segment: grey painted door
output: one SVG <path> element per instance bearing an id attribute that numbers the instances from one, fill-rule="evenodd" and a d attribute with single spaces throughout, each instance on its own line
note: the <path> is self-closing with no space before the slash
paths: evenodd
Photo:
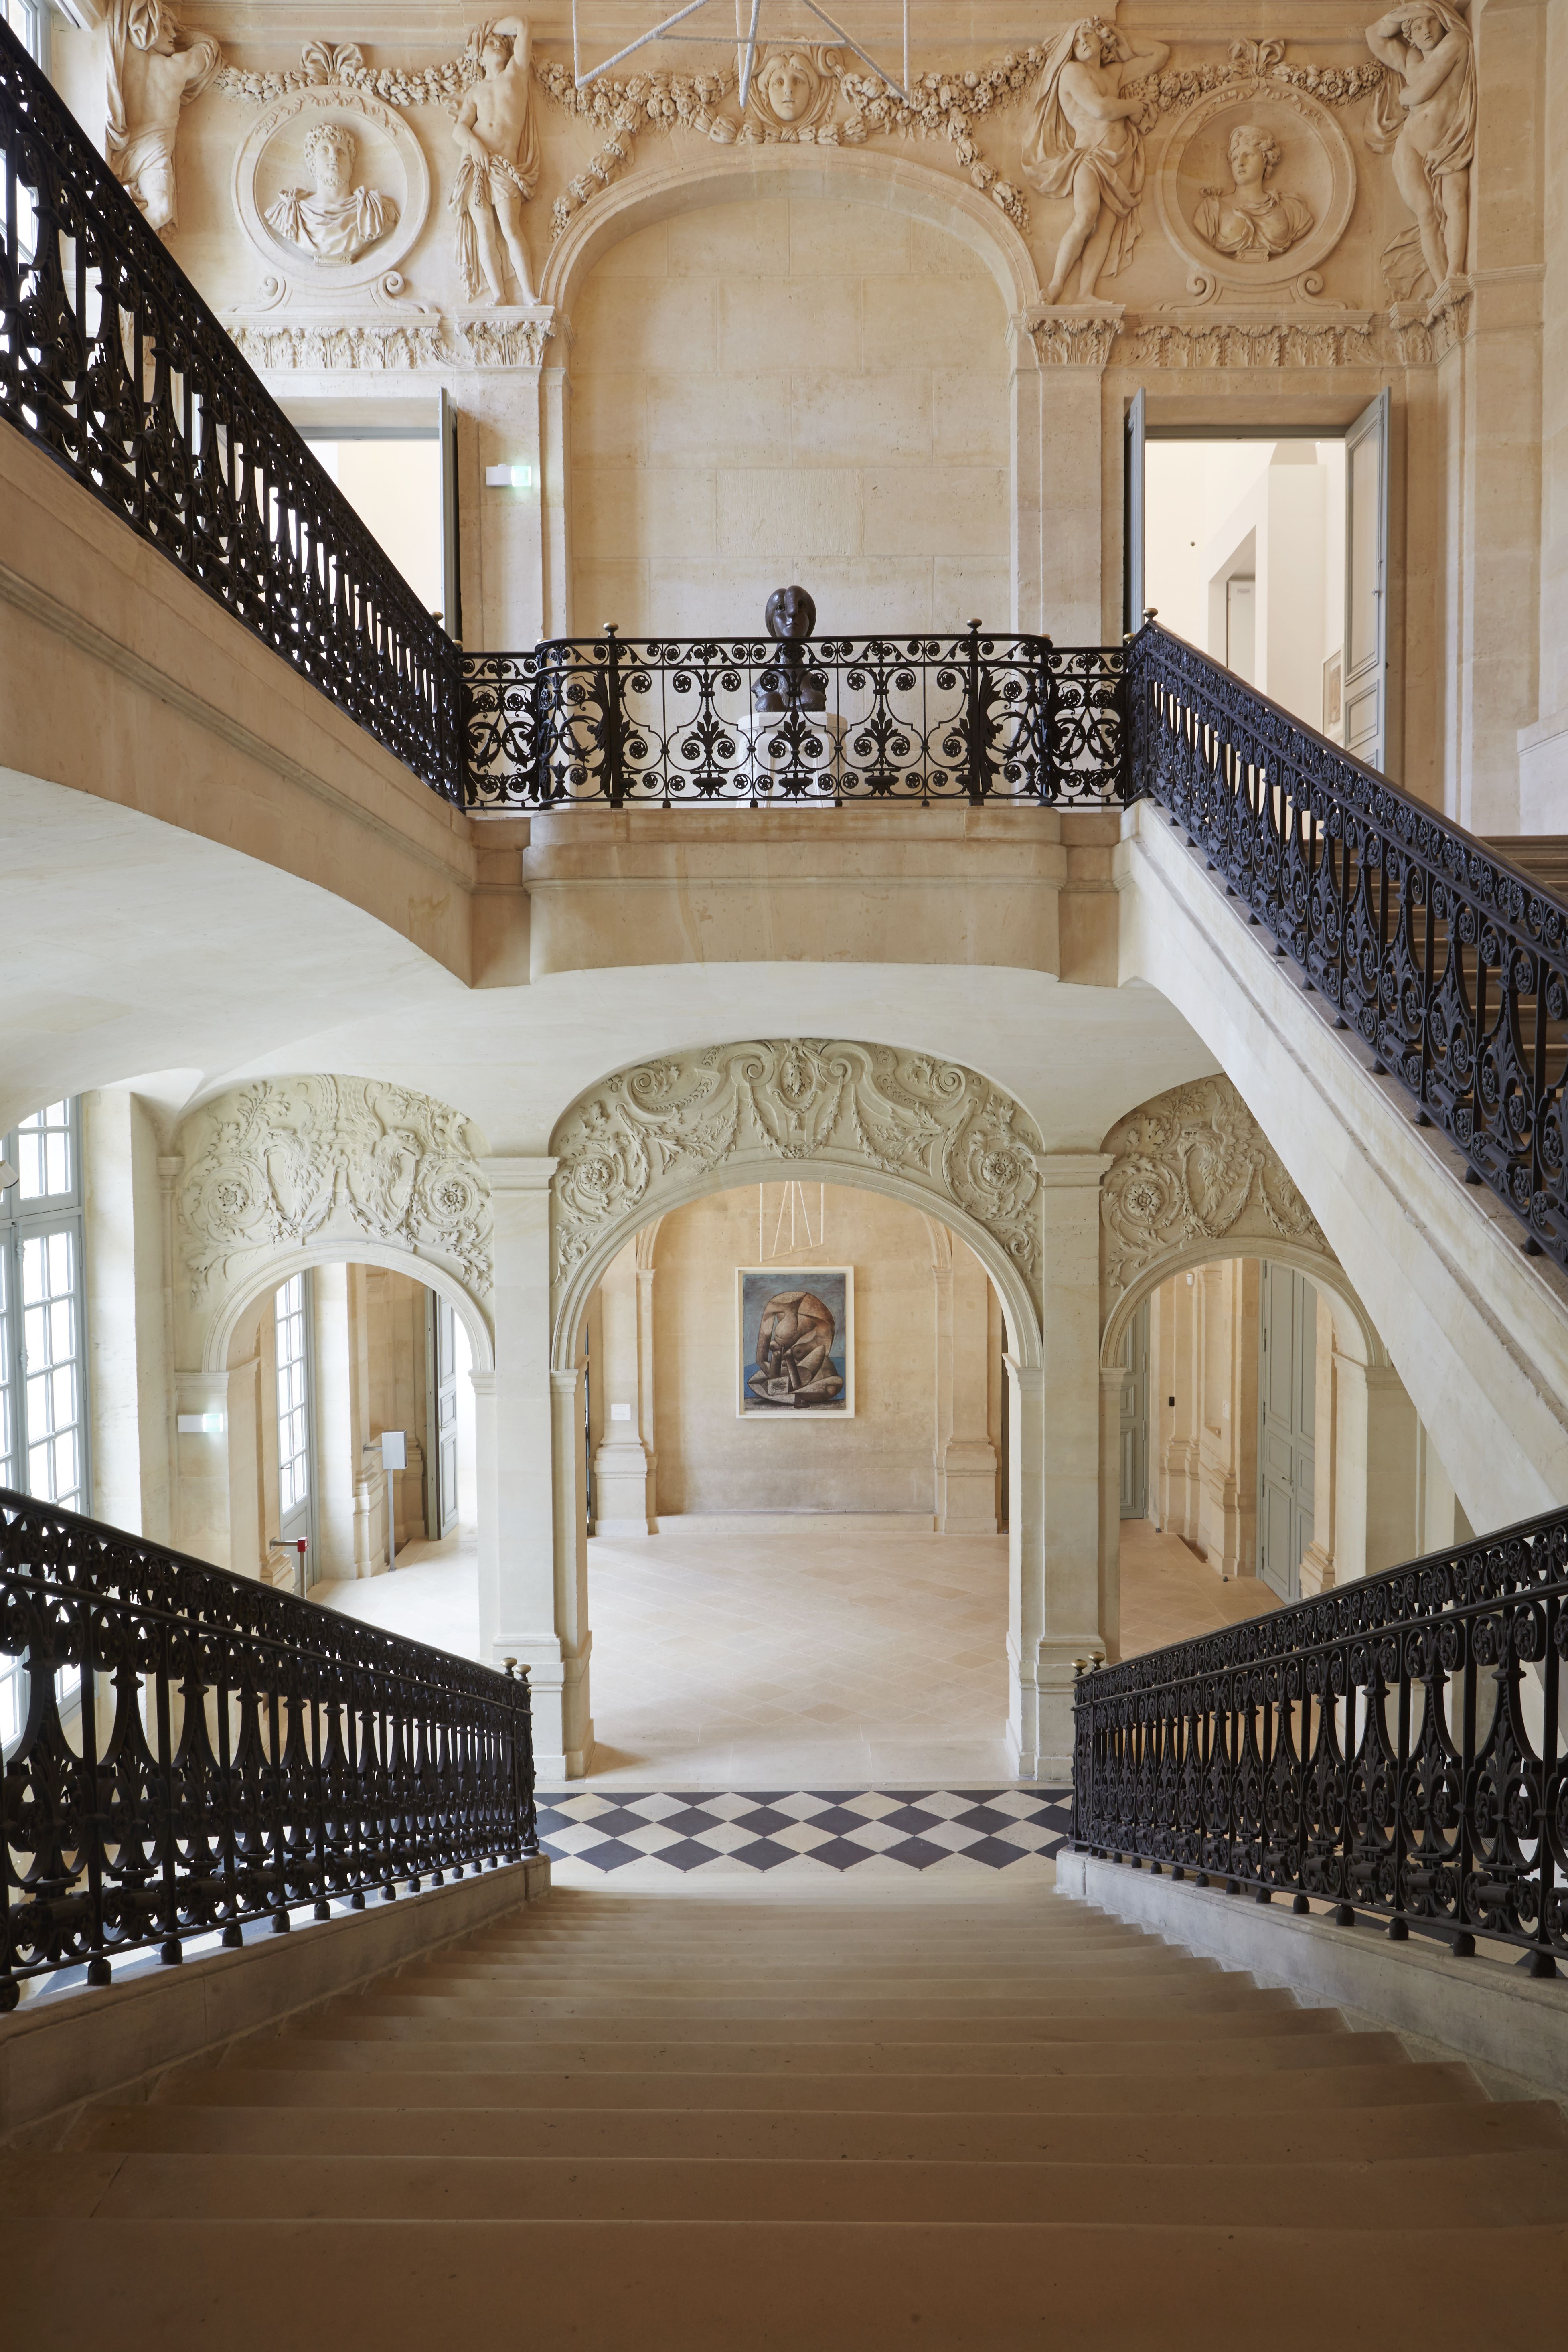
<path id="1" fill-rule="evenodd" d="M 1149 1312 L 1147 1300 L 1137 1310 L 1123 1339 L 1121 1360 L 1126 1368 L 1121 1400 L 1121 1517 L 1138 1518 L 1147 1516 L 1148 1479 Z"/>
<path id="2" fill-rule="evenodd" d="M 1342 700 L 1345 747 L 1366 763 L 1381 770 L 1386 753 L 1386 568 L 1389 482 L 1389 394 L 1382 391 L 1350 427 L 1346 436 L 1345 525 L 1346 582 Z"/>
<path id="3" fill-rule="evenodd" d="M 1272 1590 L 1289 1602 L 1300 1598 L 1300 1563 L 1314 1536 L 1313 1495 L 1315 1431 L 1317 1295 L 1311 1283 L 1294 1269 L 1265 1260 L 1262 1265 L 1259 1302 L 1258 1570 Z"/>
<path id="4" fill-rule="evenodd" d="M 433 1296 L 435 1335 L 435 1415 L 437 1534 L 447 1536 L 457 1524 L 458 1508 L 458 1369 L 456 1358 L 455 1309 L 439 1296 Z"/>

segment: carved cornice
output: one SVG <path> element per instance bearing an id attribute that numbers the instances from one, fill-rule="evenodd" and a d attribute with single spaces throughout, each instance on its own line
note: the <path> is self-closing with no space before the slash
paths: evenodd
<path id="1" fill-rule="evenodd" d="M 1124 316 L 1123 305 L 1056 306 L 1038 304 L 1020 314 L 1018 329 L 1030 339 L 1042 366 L 1079 366 L 1102 368 L 1108 363 Z"/>
<path id="2" fill-rule="evenodd" d="M 598 1243 L 647 1221 L 689 1187 L 691 1177 L 735 1165 L 738 1182 L 747 1163 L 813 1161 L 843 1168 L 846 1183 L 868 1171 L 902 1179 L 940 1214 L 956 1210 L 991 1234 L 1039 1301 L 1041 1137 L 1017 1101 L 970 1069 L 921 1054 L 855 1043 L 807 1039 L 748 1042 L 665 1057 L 621 1071 L 580 1099 L 563 1118 L 552 1145 L 561 1161 L 554 1181 L 553 1254 L 558 1289 Z"/>
<path id="3" fill-rule="evenodd" d="M 1434 294 L 1425 299 L 1394 304 L 1388 311 L 1388 324 L 1401 363 L 1407 365 L 1433 364 L 1463 341 L 1468 331 L 1473 299 L 1473 283 L 1468 278 L 1458 277 L 1447 280 Z"/>
<path id="4" fill-rule="evenodd" d="M 1102 1297 L 1109 1307 L 1152 1265 L 1198 1241 L 1226 1242 L 1237 1254 L 1249 1254 L 1245 1245 L 1282 1238 L 1320 1253 L 1332 1263 L 1330 1246 L 1300 1193 L 1230 1080 L 1219 1076 L 1180 1087 L 1152 1099 L 1116 1125 L 1104 1142 L 1112 1159 L 1100 1192 Z"/>
<path id="5" fill-rule="evenodd" d="M 1378 364 L 1381 358 L 1377 331 L 1369 317 L 1306 321 L 1277 319 L 1207 320 L 1191 324 L 1147 318 L 1128 327 L 1132 346 L 1131 363 L 1143 367 L 1191 370 L 1301 367 L 1322 368 Z"/>
<path id="6" fill-rule="evenodd" d="M 236 1089 L 194 1114 L 180 1136 L 187 1172 L 177 1200 L 181 1247 L 194 1307 L 255 1262 L 287 1246 L 369 1239 L 440 1265 L 477 1297 L 489 1297 L 492 1279 L 490 1200 L 463 1114 L 397 1087 L 353 1078 L 311 1076 Z"/>
<path id="7" fill-rule="evenodd" d="M 487 367 L 535 367 L 541 364 L 546 342 L 556 333 L 553 314 L 543 309 L 530 319 L 473 318 L 455 321 L 427 318 L 419 320 L 237 318 L 225 320 L 238 349 L 253 366 L 265 371 L 383 372 L 437 366 L 462 369 Z"/>

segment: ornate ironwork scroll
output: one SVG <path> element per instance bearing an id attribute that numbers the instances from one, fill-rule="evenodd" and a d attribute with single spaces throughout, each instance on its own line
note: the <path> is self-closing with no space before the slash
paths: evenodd
<path id="1" fill-rule="evenodd" d="M 329 478 L 15 37 L 0 23 L 0 415 L 43 448 L 91 493 L 437 791 L 459 803 L 464 796 L 457 648 Z"/>
<path id="2" fill-rule="evenodd" d="M 1122 798 L 1120 649 L 1056 650 L 1046 637 L 985 634 L 975 625 L 960 635 L 809 638 L 784 646 L 771 638 L 623 639 L 611 628 L 596 638 L 548 641 L 530 653 L 466 656 L 468 757 L 474 802 L 489 807 L 689 806 L 719 803 L 798 805 L 892 801 L 1107 806 Z"/>
<path id="3" fill-rule="evenodd" d="M 219 1930 L 224 1944 L 238 1944 L 247 1919 L 288 1928 L 290 1906 L 364 1906 L 364 1900 L 538 1852 L 529 1685 L 49 1505 L 0 1488 L 0 1654 L 25 1662 L 26 1702 L 20 1735 L 5 1761 L 0 2010 L 16 2004 L 19 1979 L 86 1963 L 89 1982 L 108 1983 L 114 1956 L 156 1944 L 164 1961 L 179 1960 L 184 1939 Z"/>
<path id="4" fill-rule="evenodd" d="M 1215 1633 L 1086 1674 L 1076 1705 L 1074 1834 L 1078 1848 L 1134 1858 L 1256 1890 L 1259 1901 L 1280 1890 L 1332 1902 L 1346 1925 L 1361 1908 L 1384 1917 L 1395 1940 L 1419 1927 L 1468 1955 L 1479 1934 L 1523 1948 L 1531 1974 L 1550 1977 L 1568 1956 L 1568 1769 L 1561 1701 L 1568 1648 L 1568 1509 L 1541 1517 Z"/>
<path id="5" fill-rule="evenodd" d="M 1488 1184 L 1526 1224 L 1524 1247 L 1568 1267 L 1568 1148 L 1563 1097 L 1568 1061 L 1568 907 L 1459 827 L 1314 732 L 1190 646 L 1150 624 L 1127 648 L 1129 758 L 1134 796 L 1147 794 L 1164 806 L 1282 951 L 1412 1097 L 1419 1123 L 1440 1128 L 1466 1156 L 1468 1181 Z"/>

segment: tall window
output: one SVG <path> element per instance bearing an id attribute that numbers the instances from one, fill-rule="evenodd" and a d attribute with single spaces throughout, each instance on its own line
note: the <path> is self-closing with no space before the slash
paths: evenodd
<path id="1" fill-rule="evenodd" d="M 74 1099 L 53 1104 L 24 1121 L 0 1145 L 0 1153 L 17 1172 L 0 1197 L 0 1484 L 83 1512 L 89 1507 L 82 1222 L 79 1108 Z"/>
<path id="2" fill-rule="evenodd" d="M 47 71 L 48 64 L 47 48 L 47 0 L 0 0 L 0 12 L 8 26 L 35 61 Z"/>
<path id="3" fill-rule="evenodd" d="M 289 1278 L 275 1293 L 279 1536 L 285 1543 L 305 1538 L 308 1547 L 307 1580 L 315 1581 L 312 1507 L 312 1428 L 314 1411 L 310 1276 L 307 1270 Z"/>
<path id="4" fill-rule="evenodd" d="M 0 1155 L 16 1174 L 0 1192 L 0 1485 L 84 1512 L 89 1507 L 79 1124 L 78 1103 L 74 1100 L 50 1104 L 0 1140 Z M 0 1749 L 8 1750 L 20 1734 L 27 1701 L 28 1678 L 20 1659 L 0 1653 Z M 77 1674 L 71 1669 L 58 1677 L 62 1706 L 76 1688 Z"/>

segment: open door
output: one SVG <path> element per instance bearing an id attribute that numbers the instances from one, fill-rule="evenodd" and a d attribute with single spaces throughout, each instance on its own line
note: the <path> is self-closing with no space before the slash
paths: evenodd
<path id="1" fill-rule="evenodd" d="M 434 1470 L 434 1507 L 427 1512 L 427 1527 L 432 1537 L 445 1537 L 457 1526 L 458 1512 L 458 1380 L 455 1309 L 437 1293 L 427 1291 L 430 1378 L 428 1381 L 430 1439 L 427 1454 Z"/>
<path id="2" fill-rule="evenodd" d="M 1357 419 L 1346 436 L 1345 497 L 1346 574 L 1343 696 L 1344 747 L 1366 764 L 1381 771 L 1384 767 L 1386 738 L 1386 572 L 1389 488 L 1389 392 L 1384 388 Z"/>
<path id="3" fill-rule="evenodd" d="M 1295 1269 L 1267 1259 L 1262 1262 L 1259 1305 L 1258 1570 L 1264 1580 L 1287 1604 L 1300 1599 L 1300 1564 L 1314 1536 L 1314 1495 L 1317 1294 L 1310 1280 Z"/>
<path id="4" fill-rule="evenodd" d="M 1123 1339 L 1121 1360 L 1127 1371 L 1121 1391 L 1120 1456 L 1120 1515 L 1122 1519 L 1145 1517 L 1148 1508 L 1149 1402 L 1149 1310 L 1147 1299 L 1138 1308 Z"/>
<path id="5" fill-rule="evenodd" d="M 460 643 L 462 635 L 460 589 L 457 424 L 456 410 L 445 387 L 439 391 L 439 438 L 441 466 L 443 622 L 448 635 Z"/>
<path id="6" fill-rule="evenodd" d="M 1124 461 L 1124 630 L 1130 633 L 1141 626 L 1144 607 L 1145 419 L 1145 393 L 1141 387 L 1132 398 L 1126 419 Z"/>

